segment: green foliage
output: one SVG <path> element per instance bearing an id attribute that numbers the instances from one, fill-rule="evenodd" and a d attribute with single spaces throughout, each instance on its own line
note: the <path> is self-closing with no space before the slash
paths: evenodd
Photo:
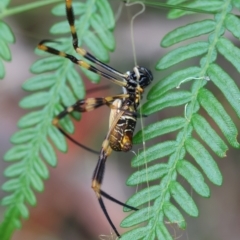
<path id="1" fill-rule="evenodd" d="M 11 52 L 9 48 L 9 44 L 11 44 L 15 42 L 15 38 L 13 33 L 11 29 L 8 25 L 8 24 L 1 20 L 1 11 L 4 11 L 7 7 L 9 3 L 10 2 L 5 0 L 0 3 L 0 79 L 3 79 L 5 76 L 5 72 L 4 61 L 11 61 L 12 56 Z"/>
<path id="2" fill-rule="evenodd" d="M 153 114 L 168 107 L 182 106 L 183 116 L 176 116 L 148 125 L 136 134 L 133 140 L 135 144 L 151 140 L 168 133 L 177 132 L 176 139 L 157 143 L 143 151 L 133 158 L 132 166 L 138 169 L 127 179 L 127 185 L 131 186 L 148 183 L 146 187 L 134 194 L 126 203 L 132 206 L 137 207 L 141 210 L 132 213 L 122 221 L 121 227 L 130 227 L 143 223 L 145 225 L 133 229 L 124 234 L 121 239 L 140 239 L 149 240 L 154 239 L 169 240 L 173 239 L 165 224 L 165 220 L 177 224 L 180 229 L 186 229 L 186 223 L 183 212 L 194 217 L 198 216 L 198 209 L 193 198 L 185 189 L 179 180 L 180 175 L 201 197 L 210 197 L 210 186 L 205 181 L 206 177 L 215 185 L 222 185 L 222 175 L 213 156 L 225 157 L 228 149 L 227 143 L 234 147 L 239 148 L 237 138 L 238 130 L 226 109 L 206 86 L 208 77 L 223 94 L 238 117 L 240 117 L 239 101 L 240 97 L 239 89 L 234 81 L 216 61 L 219 53 L 240 72 L 240 50 L 223 35 L 227 29 L 236 38 L 240 37 L 240 20 L 232 12 L 232 6 L 240 8 L 239 0 L 203 1 L 168 0 L 171 5 L 181 4 L 184 8 L 170 10 L 169 18 L 177 18 L 194 12 L 185 12 L 186 8 L 193 8 L 198 12 L 214 12 L 214 18 L 197 21 L 177 28 L 166 35 L 161 42 L 162 47 L 169 47 L 179 43 L 184 43 L 181 47 L 172 50 L 159 60 L 155 67 L 160 71 L 167 70 L 183 61 L 198 57 L 200 58 L 199 66 L 190 66 L 174 72 L 162 79 L 155 80 L 155 85 L 151 88 L 147 97 L 147 102 L 141 107 L 144 114 Z M 8 179 L 1 188 L 9 194 L 1 200 L 1 204 L 6 207 L 4 219 L 0 226 L 0 240 L 9 240 L 14 230 L 21 227 L 21 219 L 30 217 L 26 205 L 35 206 L 37 201 L 34 193 L 44 191 L 44 180 L 49 177 L 48 164 L 54 168 L 58 162 L 54 148 L 66 153 L 67 147 L 65 139 L 51 123 L 54 116 L 77 100 L 84 98 L 85 94 L 82 78 L 68 59 L 50 55 L 36 49 L 37 54 L 43 57 L 31 66 L 31 72 L 37 74 L 23 83 L 23 89 L 32 93 L 20 101 L 20 107 L 32 110 L 18 121 L 19 131 L 11 137 L 11 142 L 15 145 L 4 155 L 4 160 L 10 163 L 4 173 Z M 114 18 L 107 0 L 87 0 L 86 3 L 78 2 L 73 4 L 76 17 L 76 25 L 79 38 L 79 46 L 85 44 L 96 57 L 105 62 L 109 60 L 109 51 L 114 51 L 115 43 L 112 31 L 114 27 Z M 11 54 L 7 45 L 15 40 L 9 28 L 4 22 L 0 20 L 0 57 L 4 60 L 11 60 Z M 58 38 L 58 40 L 48 45 L 79 57 L 72 48 L 72 38 Z M 53 25 L 49 31 L 53 34 L 70 34 L 68 22 L 64 20 Z M 74 126 L 70 118 L 66 117 L 60 123 L 64 130 L 69 133 L 74 132 Z M 52 9 L 52 14 L 56 16 L 65 16 L 65 5 L 62 1 Z M 201 114 L 200 109 L 204 109 L 222 133 L 222 137 Z M 81 74 L 85 75 L 93 82 L 99 82 L 99 76 L 82 68 Z M 186 81 L 191 81 L 192 87 L 188 90 L 176 90 L 175 88 Z M 0 9 L 5 9 L 9 1 L 5 0 L 0 2 Z M 0 59 L 0 78 L 4 77 L 4 67 Z M 80 114 L 73 114 L 74 119 L 80 119 Z M 168 159 L 160 164 L 158 159 Z M 195 164 L 189 161 L 195 159 Z M 205 35 L 205 41 L 201 35 Z"/>
<path id="3" fill-rule="evenodd" d="M 77 99 L 83 99 L 85 95 L 84 86 L 82 78 L 68 59 L 50 55 L 37 50 L 36 53 L 44 57 L 34 63 L 31 68 L 31 73 L 39 74 L 27 80 L 23 85 L 23 89 L 32 93 L 20 101 L 19 105 L 23 108 L 33 110 L 21 118 L 18 123 L 19 131 L 12 136 L 11 141 L 14 145 L 4 156 L 4 160 L 11 163 L 3 173 L 9 179 L 1 188 L 10 194 L 3 198 L 1 202 L 6 208 L 4 219 L 0 226 L 0 239 L 5 240 L 9 239 L 14 229 L 21 227 L 20 219 L 29 217 L 29 212 L 26 206 L 27 204 L 36 205 L 35 191 L 40 192 L 44 190 L 44 185 L 43 181 L 49 177 L 49 173 L 46 163 L 53 167 L 57 165 L 57 159 L 54 147 L 63 152 L 66 152 L 67 148 L 66 142 L 64 137 L 52 124 L 52 120 L 64 107 L 75 103 Z M 92 52 L 101 60 L 105 62 L 109 60 L 109 52 L 115 48 L 115 43 L 112 31 L 114 27 L 114 18 L 110 6 L 106 0 L 89 0 L 84 3 L 73 3 L 74 9 L 81 9 L 81 11 L 75 11 L 76 21 L 76 26 L 79 37 L 79 46 L 84 42 Z M 72 47 L 72 40 L 69 34 L 69 38 L 58 38 L 56 43 L 49 44 L 56 48 L 77 56 Z M 71 29 L 66 21 L 54 24 L 49 31 L 53 34 L 69 33 Z M 65 2 L 62 2 L 52 9 L 52 13 L 57 16 L 65 16 Z M 74 130 L 74 126 L 70 118 L 66 117 L 61 122 L 64 129 L 71 134 Z M 83 70 L 82 72 L 93 82 L 99 81 L 99 76 L 93 73 Z M 11 33 L 2 21 L 0 27 L 7 33 Z M 7 34 L 2 41 L 10 42 L 10 38 Z M 80 119 L 80 114 L 73 114 L 74 118 Z M 8 59 L 9 54 L 4 53 L 5 58 Z"/>
<path id="4" fill-rule="evenodd" d="M 208 77 L 222 93 L 238 117 L 240 109 L 239 105 L 240 93 L 238 88 L 234 81 L 217 62 L 217 56 L 221 55 L 240 72 L 240 49 L 223 35 L 227 29 L 234 37 L 239 38 L 239 31 L 240 19 L 231 13 L 233 3 L 235 7 L 240 8 L 238 1 L 188 1 L 170 0 L 169 4 L 180 4 L 184 7 L 216 12 L 213 19 L 206 19 L 191 23 L 177 28 L 168 33 L 161 41 L 161 47 L 169 47 L 182 42 L 180 47 L 173 49 L 160 59 L 156 65 L 156 69 L 160 71 L 166 70 L 186 60 L 196 57 L 200 57 L 199 66 L 190 66 L 175 72 L 164 78 L 158 79 L 156 84 L 149 91 L 146 102 L 142 107 L 143 113 L 149 115 L 168 107 L 184 105 L 183 110 L 184 117 L 173 117 L 146 126 L 135 135 L 133 143 L 141 143 L 174 131 L 179 131 L 175 140 L 170 140 L 159 143 L 147 148 L 132 159 L 132 166 L 137 168 L 127 181 L 128 185 L 135 186 L 139 184 L 148 183 L 145 187 L 130 198 L 126 203 L 139 208 L 140 210 L 132 213 L 122 221 L 121 227 L 129 227 L 135 224 L 144 223 L 144 227 L 136 228 L 125 233 L 121 239 L 153 239 L 170 240 L 174 239 L 168 231 L 165 225 L 166 220 L 177 225 L 182 229 L 186 229 L 186 223 L 182 211 L 193 217 L 198 216 L 198 209 L 193 199 L 178 180 L 179 175 L 184 178 L 193 189 L 202 197 L 210 197 L 210 186 L 205 181 L 206 176 L 214 185 L 222 185 L 222 175 L 213 157 L 214 153 L 219 157 L 225 157 L 228 149 L 226 142 L 235 148 L 240 148 L 237 140 L 238 130 L 227 110 L 210 90 L 206 89 Z M 214 129 L 213 127 L 199 111 L 203 108 L 223 133 L 221 137 Z M 169 18 L 176 18 L 195 12 L 187 12 L 181 9 L 172 9 L 169 14 Z M 173 89 L 184 83 L 193 80 L 190 91 Z M 159 164 L 159 159 L 168 157 L 168 161 Z M 205 41 L 202 36 L 200 41 L 197 37 L 205 35 Z M 196 165 L 189 161 L 195 159 Z M 146 167 L 150 161 L 152 166 Z M 152 205 L 148 206 L 150 200 Z M 188 39 L 188 44 L 184 43 Z M 144 169 L 139 169 L 142 165 Z M 155 180 L 154 184 L 150 183 Z"/>

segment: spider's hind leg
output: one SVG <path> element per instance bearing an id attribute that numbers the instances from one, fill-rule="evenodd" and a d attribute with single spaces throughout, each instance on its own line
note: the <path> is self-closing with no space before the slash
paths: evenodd
<path id="1" fill-rule="evenodd" d="M 100 153 L 97 165 L 95 168 L 93 175 L 92 182 L 92 187 L 97 197 L 101 208 L 110 225 L 114 231 L 117 236 L 120 237 L 120 235 L 117 230 L 110 217 L 108 213 L 104 203 L 102 197 L 104 197 L 120 205 L 128 208 L 132 210 L 137 211 L 138 209 L 129 205 L 126 204 L 114 198 L 102 190 L 101 191 L 101 187 L 104 175 L 105 168 L 105 164 L 108 156 L 111 154 L 112 150 L 107 139 L 105 139 L 102 145 L 102 149 Z"/>

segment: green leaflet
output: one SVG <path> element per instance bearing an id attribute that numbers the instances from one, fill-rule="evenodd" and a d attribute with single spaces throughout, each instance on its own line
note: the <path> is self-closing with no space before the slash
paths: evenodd
<path id="1" fill-rule="evenodd" d="M 240 4 L 238 0 L 232 0 L 233 3 L 236 8 L 240 8 Z"/>
<path id="2" fill-rule="evenodd" d="M 150 206 L 152 207 L 147 207 L 139 210 L 131 214 L 127 217 L 121 222 L 121 227 L 129 227 L 133 226 L 142 222 L 144 222 L 151 218 L 153 215 L 155 210 L 154 207 Z"/>
<path id="3" fill-rule="evenodd" d="M 0 21 L 0 79 L 3 79 L 5 76 L 5 68 L 2 60 L 9 61 L 11 61 L 12 55 L 11 57 L 11 52 L 9 48 L 9 43 L 13 43 L 15 42 L 15 38 L 10 28 L 6 23 L 1 20 Z M 5 2 L 1 3 L 4 10 L 5 5 L 6 7 L 8 3 L 6 0 Z"/>
<path id="4" fill-rule="evenodd" d="M 167 142 L 159 143 L 157 144 L 151 147 L 150 147 L 145 151 L 140 152 L 139 154 L 132 159 L 131 165 L 134 167 L 140 166 L 152 161 L 156 159 L 164 157 L 170 154 L 175 151 L 176 146 L 176 142 L 174 141 L 165 141 Z"/>
<path id="5" fill-rule="evenodd" d="M 173 239 L 168 230 L 163 223 L 158 223 L 157 225 L 156 232 L 158 239 L 170 240 L 174 240 Z"/>
<path id="6" fill-rule="evenodd" d="M 227 39 L 222 37 L 222 38 L 219 39 L 217 45 L 216 45 L 219 52 L 231 63 L 232 63 L 235 68 L 240 72 L 240 49 L 236 47 Z"/>
<path id="7" fill-rule="evenodd" d="M 91 49 L 92 54 L 99 59 L 104 62 L 109 62 L 109 56 L 108 52 L 105 47 L 104 45 L 98 37 L 96 37 L 96 35 L 91 32 L 88 32 L 84 38 L 84 42 L 87 46 L 87 47 Z"/>
<path id="8" fill-rule="evenodd" d="M 51 57 L 41 59 L 36 61 L 31 67 L 31 72 L 36 74 L 39 73 L 50 71 L 53 71 L 58 69 L 62 67 L 61 65 L 65 63 L 63 63 L 64 61 L 68 62 L 65 59 L 58 56 L 49 56 Z"/>
<path id="9" fill-rule="evenodd" d="M 23 203 L 19 203 L 18 206 L 19 211 L 22 217 L 26 219 L 29 217 L 29 212 L 27 208 Z"/>
<path id="10" fill-rule="evenodd" d="M 4 65 L 2 60 L 0 58 L 0 79 L 3 79 L 5 76 L 5 70 Z"/>
<path id="11" fill-rule="evenodd" d="M 217 65 L 215 64 L 211 64 L 209 67 L 207 72 L 210 78 L 214 83 L 222 92 L 233 108 L 236 113 L 237 113 L 238 117 L 240 117 L 240 110 L 239 106 L 240 102 L 240 92 L 238 87 L 232 78 L 221 68 Z"/>
<path id="12" fill-rule="evenodd" d="M 155 240 L 155 232 L 150 231 L 143 239 L 144 240 Z"/>
<path id="13" fill-rule="evenodd" d="M 41 147 L 40 146 L 40 151 L 44 158 L 47 162 L 47 163 L 53 167 L 55 167 L 57 163 L 57 160 L 56 155 L 51 145 L 48 141 L 44 140 L 46 141 L 43 141 Z"/>
<path id="14" fill-rule="evenodd" d="M 201 69 L 198 67 L 191 67 L 183 69 L 182 69 L 178 71 L 174 72 L 168 76 L 160 80 L 157 84 L 153 85 L 148 93 L 147 98 L 148 99 L 154 99 L 158 98 L 165 93 L 172 89 L 177 88 L 181 82 L 182 81 L 184 80 L 184 82 L 190 81 L 193 79 L 190 77 L 198 77 L 199 73 L 200 75 Z"/>
<path id="15" fill-rule="evenodd" d="M 177 164 L 177 170 L 179 173 L 181 175 L 186 179 L 196 192 L 200 195 L 204 197 L 209 197 L 210 195 L 210 190 L 206 183 L 204 182 L 204 178 L 201 172 L 194 166 L 189 162 L 185 160 L 179 160 Z"/>
<path id="16" fill-rule="evenodd" d="M 43 112 L 41 111 L 33 111 L 35 112 L 31 112 L 27 114 L 21 118 L 20 119 L 18 123 L 18 127 L 23 128 L 32 126 L 42 121 L 43 116 Z"/>
<path id="17" fill-rule="evenodd" d="M 202 169 L 211 182 L 217 185 L 221 185 L 222 183 L 222 176 L 219 169 L 217 164 L 209 153 L 202 144 L 195 139 L 191 138 L 188 138 L 185 143 L 186 149 L 191 156 L 192 156 Z"/>
<path id="18" fill-rule="evenodd" d="M 69 25 L 67 21 L 64 21 L 56 23 L 50 28 L 50 33 L 53 34 L 63 34 L 70 33 L 70 30 Z"/>
<path id="19" fill-rule="evenodd" d="M 59 122 L 64 131 L 66 131 L 68 133 L 73 133 L 74 131 L 74 127 L 73 123 L 70 118 L 71 117 L 68 116 L 64 117 L 64 118 L 59 121 L 61 122 Z M 56 116 L 58 113 L 60 112 L 56 113 Z"/>
<path id="20" fill-rule="evenodd" d="M 209 43 L 207 42 L 197 42 L 182 47 L 176 48 L 178 49 L 173 50 L 160 59 L 157 64 L 156 67 L 158 70 L 162 70 L 172 66 L 178 63 L 187 59 L 201 55 L 207 52 L 208 51 Z"/>
<path id="21" fill-rule="evenodd" d="M 207 0 L 203 0 L 199 1 L 195 0 L 196 1 L 185 2 L 180 5 L 183 6 L 190 8 L 196 9 L 203 10 L 211 12 L 220 12 L 222 7 L 222 1 L 214 0 L 209 1 Z M 168 18 L 173 19 L 178 18 L 187 14 L 193 14 L 193 12 L 181 10 L 175 9 L 173 10 L 171 10 L 168 15 Z"/>
<path id="22" fill-rule="evenodd" d="M 53 15 L 58 16 L 62 16 L 66 17 L 66 7 L 65 3 L 61 3 L 59 4 L 54 7 L 53 7 L 51 11 Z M 86 8 L 84 3 L 78 2 L 73 2 L 72 5 L 73 5 L 74 13 L 75 16 L 82 14 L 86 11 Z M 69 29 L 69 26 L 68 27 Z"/>
<path id="23" fill-rule="evenodd" d="M 148 100 L 144 105 L 143 103 L 142 109 L 143 113 L 148 115 L 163 109 L 167 107 L 172 107 L 177 106 L 188 103 L 191 99 L 192 97 L 192 93 L 188 91 L 179 91 L 177 92 L 173 92 L 167 93 L 163 95 L 159 98 L 158 99 Z"/>
<path id="24" fill-rule="evenodd" d="M 146 141 L 158 136 L 175 131 L 181 128 L 185 125 L 186 121 L 186 119 L 181 117 L 176 117 L 174 118 L 166 119 L 162 121 L 151 124 L 139 131 L 134 137 L 133 142 L 134 144 L 141 143 L 143 140 Z M 143 138 L 144 135 L 144 140 Z"/>
<path id="25" fill-rule="evenodd" d="M 36 205 L 36 198 L 33 192 L 30 188 L 27 188 L 23 190 L 23 192 L 24 196 L 29 204 L 33 206 Z"/>
<path id="26" fill-rule="evenodd" d="M 159 178 L 159 179 L 166 174 L 169 170 L 169 168 L 167 164 L 155 164 L 154 166 L 148 167 L 134 173 L 129 177 L 127 181 L 127 185 L 131 186 L 132 185 L 136 185 L 145 182 L 151 181 Z"/>
<path id="27" fill-rule="evenodd" d="M 81 113 L 77 112 L 73 112 L 72 114 L 71 112 L 71 115 L 75 120 L 79 121 L 81 118 Z"/>
<path id="28" fill-rule="evenodd" d="M 13 179 L 6 181 L 2 186 L 2 190 L 7 191 L 12 191 L 16 190 L 21 186 L 19 180 L 20 179 Z"/>
<path id="29" fill-rule="evenodd" d="M 180 147 L 171 155 L 170 156 L 168 162 L 170 169 L 171 167 L 175 170 L 176 167 L 175 166 L 176 162 L 180 159 L 183 159 L 186 154 L 186 151 L 184 147 Z M 183 141 L 185 136 L 182 136 L 184 137 L 180 140 Z M 179 144 L 180 146 L 180 141 Z"/>
<path id="30" fill-rule="evenodd" d="M 18 219 L 14 219 L 13 224 L 15 227 L 15 228 L 20 229 L 21 229 L 22 226 L 20 221 Z M 18 211 L 19 213 L 19 208 Z M 17 207 L 18 209 L 18 206 Z"/>
<path id="31" fill-rule="evenodd" d="M 227 14 L 225 19 L 224 22 L 225 25 L 228 30 L 232 33 L 234 37 L 239 38 L 240 38 L 240 22 L 239 18 L 234 15 L 230 13 L 228 14 Z"/>
<path id="32" fill-rule="evenodd" d="M 171 5 L 174 5 L 179 4 L 184 2 L 187 0 L 167 0 L 167 3 Z M 182 5 L 183 4 L 181 4 L 181 5 Z"/>
<path id="33" fill-rule="evenodd" d="M 131 197 L 130 197 L 126 203 L 127 204 L 131 206 L 138 207 L 143 204 L 146 203 L 147 203 L 156 198 L 160 196 L 161 192 L 161 189 L 159 185 L 155 185 L 153 186 L 148 187 L 150 188 L 146 188 L 136 193 Z M 128 209 L 129 208 L 124 207 L 124 211 L 132 211 Z"/>
<path id="34" fill-rule="evenodd" d="M 14 196 L 13 194 L 11 195 L 5 196 L 1 201 L 1 205 L 4 206 L 10 205 L 14 203 L 16 200 L 15 194 Z M 6 189 L 1 188 L 4 190 Z"/>
<path id="35" fill-rule="evenodd" d="M 239 143 L 238 143 L 236 138 L 238 133 L 237 129 L 235 125 L 223 107 L 210 91 L 206 89 L 201 89 L 201 90 L 198 95 L 198 99 L 200 103 L 202 106 L 219 126 L 224 135 L 232 146 L 237 148 L 239 147 Z M 211 104 L 208 103 L 211 102 Z"/>
<path id="36" fill-rule="evenodd" d="M 3 60 L 7 61 L 11 61 L 11 53 L 7 43 L 1 39 L 0 40 L 0 56 Z"/>
<path id="37" fill-rule="evenodd" d="M 22 108 L 31 108 L 43 106 L 47 104 L 50 100 L 50 96 L 51 97 L 49 92 L 37 92 L 22 99 L 19 104 Z"/>
<path id="38" fill-rule="evenodd" d="M 113 12 L 110 5 L 108 1 L 103 0 L 99 0 L 95 2 L 101 15 L 102 20 L 104 23 L 107 29 L 112 30 L 114 29 L 115 25 L 115 19 L 113 13 Z"/>
<path id="39" fill-rule="evenodd" d="M 62 102 L 64 106 L 70 106 L 74 104 L 77 100 L 74 95 L 70 88 L 68 86 L 64 86 L 66 87 L 60 92 L 60 96 L 61 102 Z"/>
<path id="40" fill-rule="evenodd" d="M 13 147 L 9 150 L 7 152 L 4 156 L 4 160 L 7 161 L 13 161 L 18 160 L 24 157 L 26 154 L 29 148 L 31 147 L 30 144 L 25 144 L 23 145 L 18 145 Z"/>
<path id="41" fill-rule="evenodd" d="M 22 87 L 24 90 L 31 91 L 39 90 L 43 89 L 48 88 L 54 85 L 55 81 L 55 78 L 51 75 L 53 74 L 45 74 L 43 75 L 37 75 L 29 79 L 23 83 Z"/>
<path id="42" fill-rule="evenodd" d="M 53 126 L 49 128 L 48 133 L 48 134 L 50 138 L 54 144 L 58 149 L 59 150 L 63 152 L 66 152 L 67 150 L 67 146 L 66 141 L 64 137 L 56 127 Z"/>
<path id="43" fill-rule="evenodd" d="M 20 175 L 24 172 L 25 163 L 24 161 L 20 161 L 20 162 L 15 163 L 7 167 L 4 172 L 5 177 L 16 177 Z"/>
<path id="44" fill-rule="evenodd" d="M 11 142 L 15 144 L 25 143 L 26 142 L 30 141 L 35 134 L 36 129 L 32 128 L 33 129 L 26 129 L 20 130 L 14 134 L 11 138 Z"/>
<path id="45" fill-rule="evenodd" d="M 105 26 L 103 22 L 101 22 L 101 18 L 98 14 L 94 14 L 90 21 L 90 23 L 92 27 L 98 35 L 103 44 L 104 44 L 105 48 L 111 51 L 113 51 L 115 48 L 115 40 L 113 36 L 112 32 L 104 30 Z"/>
<path id="46" fill-rule="evenodd" d="M 172 196 L 182 209 L 191 216 L 195 216 L 194 217 L 198 216 L 198 211 L 197 207 L 192 198 L 186 191 L 178 182 L 174 181 L 172 181 L 169 187 L 170 188 L 170 192 Z"/>
<path id="47" fill-rule="evenodd" d="M 192 23 L 184 26 L 183 27 L 179 27 L 165 35 L 161 42 L 161 46 L 164 47 L 168 47 L 173 45 L 179 42 L 208 33 L 213 31 L 215 27 L 216 26 L 215 21 L 206 19 L 201 21 Z"/>
<path id="48" fill-rule="evenodd" d="M 45 164 L 41 159 L 40 157 L 36 156 L 34 160 L 34 169 L 39 176 L 41 176 L 41 178 L 46 179 L 48 179 L 49 175 L 49 172 Z"/>
<path id="49" fill-rule="evenodd" d="M 39 191 L 39 192 L 43 191 L 44 187 L 43 183 L 41 179 L 37 173 L 36 175 L 36 172 L 32 169 L 31 173 L 28 176 L 30 180 L 30 182 L 35 190 Z"/>
<path id="50" fill-rule="evenodd" d="M 135 240 L 142 239 L 150 229 L 150 226 L 144 226 L 146 227 L 142 227 L 136 228 L 127 232 L 122 235 L 121 236 L 121 240 L 126 240 L 133 239 Z"/>
<path id="51" fill-rule="evenodd" d="M 200 66 L 203 67 L 208 66 L 209 64 L 214 62 L 215 60 L 216 62 L 217 56 L 217 51 L 216 49 L 212 49 L 210 56 L 206 55 L 208 56 L 203 56 L 200 61 Z"/>
<path id="52" fill-rule="evenodd" d="M 228 149 L 227 145 L 225 143 L 219 136 L 206 120 L 206 119 L 201 116 L 202 115 L 194 114 L 192 118 L 192 122 L 194 129 L 205 143 L 220 157 L 224 157 L 226 156 L 226 152 Z"/>
<path id="53" fill-rule="evenodd" d="M 2 0 L 1 3 L 2 7 L 6 8 L 10 2 L 12 0 Z"/>
<path id="54" fill-rule="evenodd" d="M 178 228 L 185 229 L 186 227 L 186 223 L 182 215 L 178 209 L 173 205 L 169 202 L 165 203 L 164 203 L 163 207 L 163 211 L 166 217 L 168 218 L 171 223 L 175 223 L 180 227 Z"/>
<path id="55" fill-rule="evenodd" d="M 74 94 L 76 98 L 81 99 L 83 99 L 85 96 L 85 87 L 82 79 L 78 72 L 73 68 L 72 67 L 70 71 L 68 71 L 67 76 L 68 83 L 69 83 Z"/>

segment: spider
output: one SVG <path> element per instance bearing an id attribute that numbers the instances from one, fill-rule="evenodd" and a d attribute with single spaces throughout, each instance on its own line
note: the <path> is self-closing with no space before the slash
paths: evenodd
<path id="1" fill-rule="evenodd" d="M 107 65 L 100 61 L 84 49 L 78 46 L 78 38 L 74 22 L 74 14 L 72 4 L 72 0 L 65 0 L 66 6 L 66 14 L 70 27 L 72 38 L 73 47 L 77 53 L 97 66 L 96 67 L 84 61 L 78 59 L 72 55 L 66 53 L 55 49 L 46 45 L 46 43 L 51 42 L 51 40 L 44 40 L 39 43 L 38 48 L 42 50 L 68 59 L 74 63 L 83 67 L 104 77 L 110 81 L 122 87 L 123 93 L 118 95 L 96 98 L 88 98 L 78 101 L 61 112 L 53 119 L 52 123 L 67 137 L 79 145 L 82 146 L 62 130 L 58 122 L 67 115 L 74 111 L 83 112 L 91 111 L 104 105 L 108 106 L 111 109 L 109 121 L 109 128 L 106 136 L 103 142 L 96 167 L 93 174 L 91 186 L 95 193 L 99 202 L 101 208 L 110 225 L 118 237 L 120 236 L 108 213 L 102 198 L 102 196 L 118 204 L 133 210 L 139 210 L 136 208 L 128 205 L 114 198 L 101 189 L 103 179 L 106 160 L 113 150 L 127 152 L 132 148 L 132 139 L 134 130 L 136 125 L 137 117 L 141 117 L 137 111 L 145 87 L 149 85 L 152 82 L 153 78 L 151 71 L 143 67 L 135 66 L 132 71 L 127 71 L 126 73 L 122 73 Z M 98 67 L 102 68 L 104 70 L 100 70 Z"/>

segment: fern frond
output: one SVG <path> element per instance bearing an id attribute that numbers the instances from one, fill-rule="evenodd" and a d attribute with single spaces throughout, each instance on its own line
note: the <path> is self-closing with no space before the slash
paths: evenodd
<path id="1" fill-rule="evenodd" d="M 216 0 L 209 1 L 207 0 L 200 1 L 198 0 L 191 1 L 179 0 L 169 0 L 168 3 L 171 4 L 176 5 L 180 4 L 181 6 L 186 7 L 190 9 L 195 9 L 209 11 L 213 12 L 217 12 L 221 11 L 222 7 L 222 1 Z M 177 5 L 176 8 L 176 9 L 171 10 L 168 15 L 168 18 L 173 19 L 181 17 L 188 14 L 194 14 L 194 12 L 187 11 L 187 12 L 183 10 L 177 9 Z"/>
<path id="2" fill-rule="evenodd" d="M 206 176 L 214 185 L 222 185 L 222 175 L 213 155 L 224 158 L 228 149 L 226 142 L 235 148 L 240 148 L 237 140 L 238 130 L 228 111 L 211 91 L 206 88 L 208 77 L 221 92 L 239 118 L 240 91 L 232 78 L 216 60 L 219 54 L 225 57 L 227 61 L 240 72 L 240 49 L 224 36 L 226 30 L 230 31 L 234 37 L 239 38 L 239 19 L 232 12 L 232 3 L 235 7 L 240 8 L 238 1 L 225 0 L 221 1 L 197 1 L 169 0 L 168 4 L 176 5 L 177 9 L 170 10 L 169 17 L 174 19 L 190 13 L 177 8 L 177 4 L 190 8 L 212 11 L 217 11 L 213 19 L 206 19 L 180 26 L 170 32 L 162 39 L 161 46 L 166 47 L 173 46 L 178 43 L 182 43 L 180 47 L 173 49 L 158 61 L 156 68 L 161 71 L 166 70 L 186 60 L 198 57 L 200 61 L 198 66 L 193 65 L 177 71 L 158 81 L 150 90 L 147 97 L 147 101 L 142 108 L 143 114 L 152 114 L 168 107 L 184 105 L 183 110 L 184 117 L 175 117 L 157 122 L 145 127 L 135 135 L 134 142 L 148 141 L 162 135 L 174 131 L 178 131 L 176 139 L 158 143 L 141 152 L 132 159 L 132 166 L 138 168 L 127 180 L 127 184 L 132 186 L 147 183 L 148 187 L 144 187 L 127 201 L 128 205 L 133 205 L 140 208 L 139 212 L 133 213 L 123 220 L 121 226 L 129 227 L 144 221 L 146 226 L 131 230 L 123 235 L 121 239 L 154 239 L 169 240 L 173 238 L 165 225 L 166 218 L 171 223 L 176 223 L 180 229 L 185 229 L 186 224 L 182 210 L 190 216 L 198 217 L 198 209 L 193 198 L 180 183 L 179 176 L 185 178 L 192 188 L 202 197 L 210 197 L 210 186 L 205 181 Z M 213 125 L 207 121 L 205 116 L 201 116 L 203 108 L 220 129 L 222 136 L 215 130 Z M 193 79 L 190 90 L 173 90 L 184 82 L 188 82 Z M 168 161 L 160 164 L 157 159 L 168 157 Z M 150 162 L 152 164 L 145 169 L 139 169 L 139 166 L 145 166 Z M 195 164 L 188 160 L 195 159 Z M 189 44 L 184 44 L 187 39 Z M 206 40 L 202 40 L 205 34 Z M 199 42 L 198 36 L 202 36 Z M 154 179 L 154 185 L 150 184 Z M 148 206 L 150 201 L 152 205 Z"/>
<path id="3" fill-rule="evenodd" d="M 15 42 L 15 38 L 13 33 L 11 29 L 8 25 L 7 23 L 2 20 L 1 12 L 3 12 L 6 10 L 9 3 L 10 2 L 5 0 L 1 2 L 0 10 L 1 8 L 0 15 L 0 79 L 3 79 L 5 76 L 5 72 L 4 61 L 11 61 L 12 55 L 9 46 L 9 44 L 11 44 Z"/>
<path id="4" fill-rule="evenodd" d="M 70 106 L 78 99 L 83 99 L 85 95 L 84 84 L 81 77 L 69 60 L 59 57 L 43 53 L 38 50 L 35 53 L 45 57 L 32 64 L 31 71 L 37 75 L 29 79 L 23 84 L 23 88 L 33 93 L 20 101 L 20 107 L 33 110 L 21 118 L 18 123 L 19 131 L 12 136 L 11 140 L 14 145 L 4 156 L 4 160 L 10 163 L 10 164 L 3 174 L 10 179 L 3 186 L 4 191 L 10 192 L 8 196 L 2 199 L 1 203 L 6 206 L 6 210 L 3 221 L 0 226 L 0 239 L 5 240 L 9 239 L 14 229 L 22 227 L 20 221 L 23 218 L 28 218 L 29 214 L 26 204 L 35 205 L 36 201 L 35 192 L 41 192 L 44 188 L 44 179 L 48 178 L 49 174 L 46 163 L 52 166 L 56 166 L 57 159 L 54 147 L 63 152 L 67 150 L 66 140 L 63 136 L 51 123 L 54 116 L 63 110 L 64 106 Z M 79 45 L 85 43 L 89 48 L 100 60 L 105 62 L 109 60 L 109 52 L 114 49 L 115 43 L 112 31 L 114 27 L 114 18 L 110 6 L 106 0 L 89 0 L 84 3 L 73 3 L 76 10 L 76 26 L 79 38 Z M 56 48 L 75 55 L 72 45 L 72 38 L 58 38 L 56 43 L 50 43 Z M 50 31 L 54 34 L 64 33 L 69 32 L 69 25 L 64 21 L 53 26 Z M 72 133 L 75 129 L 70 117 L 66 117 L 60 123 L 65 131 Z M 65 4 L 61 3 L 52 9 L 53 14 L 59 16 L 65 16 Z M 93 82 L 99 81 L 99 76 L 93 73 L 83 70 L 82 72 Z M 73 114 L 74 118 L 80 119 L 80 114 Z"/>

